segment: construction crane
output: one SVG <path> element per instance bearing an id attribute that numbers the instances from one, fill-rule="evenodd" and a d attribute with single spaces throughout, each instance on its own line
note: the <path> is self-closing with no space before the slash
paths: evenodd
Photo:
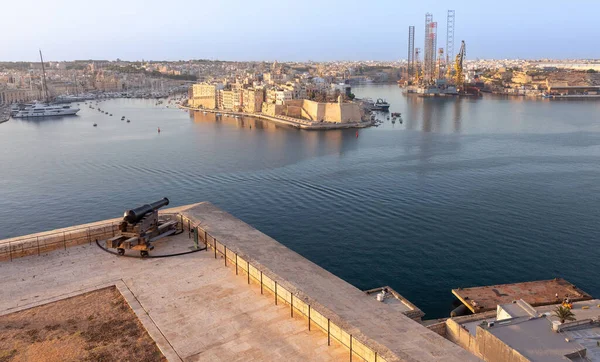
<path id="1" fill-rule="evenodd" d="M 416 48 L 415 51 L 415 71 L 416 69 L 415 76 L 415 83 L 419 85 L 421 81 L 423 76 L 422 71 L 420 60 L 420 56 L 421 50 L 420 48 Z"/>
<path id="2" fill-rule="evenodd" d="M 463 65 L 464 59 L 466 55 L 466 51 L 465 40 L 461 41 L 461 46 L 459 51 L 455 59 L 455 83 L 458 88 L 463 88 L 465 79 L 464 78 L 463 69 Z"/>

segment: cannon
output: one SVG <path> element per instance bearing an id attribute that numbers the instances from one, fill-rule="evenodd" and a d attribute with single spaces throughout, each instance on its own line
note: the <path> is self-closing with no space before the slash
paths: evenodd
<path id="1" fill-rule="evenodd" d="M 114 237 L 106 240 L 106 247 L 116 249 L 119 255 L 124 255 L 126 249 L 139 251 L 142 257 L 148 256 L 150 251 L 154 249 L 152 243 L 164 237 L 174 234 L 177 230 L 178 221 L 174 220 L 160 220 L 158 213 L 158 209 L 169 204 L 169 200 L 166 197 L 162 199 L 124 212 L 123 220 L 119 224 L 118 229 L 119 233 Z"/>

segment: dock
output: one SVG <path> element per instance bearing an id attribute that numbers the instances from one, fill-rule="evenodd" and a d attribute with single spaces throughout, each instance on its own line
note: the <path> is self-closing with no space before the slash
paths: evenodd
<path id="1" fill-rule="evenodd" d="M 562 278 L 554 278 L 556 279 L 507 284 L 453 289 L 452 292 L 472 313 L 481 313 L 497 309 L 497 305 L 510 303 L 516 300 L 522 299 L 534 307 L 560 303 L 567 296 L 572 302 L 591 300 L 593 297 Z"/>

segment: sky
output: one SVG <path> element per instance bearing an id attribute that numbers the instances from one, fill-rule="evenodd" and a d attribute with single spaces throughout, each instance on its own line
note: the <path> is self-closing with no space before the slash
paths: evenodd
<path id="1" fill-rule="evenodd" d="M 600 27 L 596 18 L 600 11 L 600 0 L 511 0 L 449 1 L 421 0 L 417 1 L 395 0 L 159 0 L 3 0 L 0 11 L 4 15 L 0 24 L 0 61 L 34 61 L 38 59 L 38 49 L 42 48 L 45 60 L 73 60 L 78 59 L 171 60 L 206 59 L 231 60 L 326 61 L 341 60 L 399 60 L 407 57 L 408 25 L 414 25 L 416 29 L 415 47 L 423 47 L 425 13 L 430 12 L 438 23 L 438 47 L 446 47 L 446 17 L 448 8 L 456 11 L 455 54 L 462 40 L 466 41 L 467 59 L 541 59 L 600 58 Z"/>

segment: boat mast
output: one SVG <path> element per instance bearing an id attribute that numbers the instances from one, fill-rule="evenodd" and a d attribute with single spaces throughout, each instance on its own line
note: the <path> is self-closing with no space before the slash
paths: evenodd
<path id="1" fill-rule="evenodd" d="M 47 85 L 46 80 L 44 64 L 41 48 L 39 51 L 40 55 L 42 70 L 42 83 L 43 91 L 45 95 L 45 102 L 48 103 L 49 103 L 49 97 Z"/>

